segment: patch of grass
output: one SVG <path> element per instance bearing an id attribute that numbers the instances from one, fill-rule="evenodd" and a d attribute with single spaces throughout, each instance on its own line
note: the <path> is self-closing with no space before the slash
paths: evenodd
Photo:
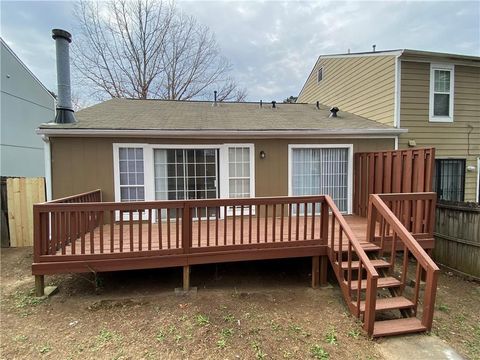
<path id="1" fill-rule="evenodd" d="M 208 316 L 203 314 L 198 314 L 196 317 L 196 321 L 197 325 L 202 326 L 206 326 L 210 324 L 210 322 Z"/>
<path id="2" fill-rule="evenodd" d="M 256 359 L 265 359 L 267 355 L 268 354 L 264 353 L 260 346 L 260 344 L 256 341 L 255 340 L 252 344 L 252 348 L 254 349 Z"/>
<path id="3" fill-rule="evenodd" d="M 313 345 L 311 349 L 311 354 L 315 359 L 322 360 L 326 360 L 330 357 L 328 352 L 324 350 L 321 346 L 317 345 Z"/>
<path id="4" fill-rule="evenodd" d="M 222 350 L 226 348 L 227 344 L 227 340 L 224 338 L 222 338 L 217 341 L 217 347 Z"/>
<path id="5" fill-rule="evenodd" d="M 281 328 L 280 324 L 277 323 L 273 320 L 270 321 L 271 329 L 276 332 L 280 330 Z"/>
<path id="6" fill-rule="evenodd" d="M 360 335 L 361 334 L 360 330 L 356 329 L 352 329 L 354 330 L 350 330 L 347 334 L 347 336 L 352 338 L 357 339 Z"/>
<path id="7" fill-rule="evenodd" d="M 14 304 L 15 308 L 19 309 L 23 309 L 27 307 L 34 306 L 38 305 L 46 301 L 47 297 L 35 297 L 34 294 L 34 288 L 27 293 L 21 292 L 19 291 L 15 292 L 14 297 Z"/>
<path id="8" fill-rule="evenodd" d="M 337 336 L 336 332 L 334 328 L 333 328 L 329 330 L 325 336 L 325 339 L 327 343 L 333 345 L 337 345 Z"/>
<path id="9" fill-rule="evenodd" d="M 231 314 L 228 314 L 224 316 L 223 319 L 226 322 L 233 322 L 235 321 L 235 317 Z"/>
<path id="10" fill-rule="evenodd" d="M 49 345 L 47 344 L 42 345 L 39 349 L 39 353 L 42 354 L 46 354 L 52 350 L 52 347 Z"/>
<path id="11" fill-rule="evenodd" d="M 228 328 L 226 329 L 222 329 L 221 332 L 221 336 L 225 338 L 228 338 L 232 336 L 233 334 L 233 330 L 232 328 Z"/>
<path id="12" fill-rule="evenodd" d="M 439 304 L 438 309 L 440 311 L 449 313 L 448 312 L 450 311 L 450 307 L 448 305 L 444 304 Z"/>
<path id="13" fill-rule="evenodd" d="M 108 329 L 101 329 L 99 333 L 96 338 L 96 344 L 95 348 L 98 348 L 112 341 L 116 341 L 120 339 L 120 337 L 115 332 L 107 330 Z"/>
<path id="14" fill-rule="evenodd" d="M 159 330 L 159 331 L 156 336 L 156 340 L 161 342 L 162 341 L 165 339 L 166 335 L 164 331 L 163 330 Z"/>
<path id="15" fill-rule="evenodd" d="M 17 342 L 24 342 L 28 340 L 28 337 L 25 335 L 17 335 L 13 337 L 13 340 Z"/>

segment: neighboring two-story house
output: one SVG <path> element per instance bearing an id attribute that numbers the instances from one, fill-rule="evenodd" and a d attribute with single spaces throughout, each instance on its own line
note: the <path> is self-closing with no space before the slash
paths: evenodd
<path id="1" fill-rule="evenodd" d="M 343 110 L 389 125 L 409 130 L 399 135 L 397 144 L 398 148 L 432 146 L 436 147 L 436 175 L 434 181 L 434 187 L 440 199 L 463 201 L 479 201 L 480 194 L 480 57 L 410 50 L 405 49 L 388 51 L 329 55 L 319 57 L 300 93 L 297 102 L 304 103 L 320 103 L 325 105 L 338 107 Z"/>
<path id="2" fill-rule="evenodd" d="M 44 145 L 41 137 L 35 135 L 35 130 L 41 123 L 51 121 L 55 116 L 55 99 L 49 91 L 27 67 L 4 41 L 0 37 L 1 59 L 1 125 L 0 130 L 1 145 L 1 175 L 15 177 L 36 177 L 45 176 L 44 157 Z"/>

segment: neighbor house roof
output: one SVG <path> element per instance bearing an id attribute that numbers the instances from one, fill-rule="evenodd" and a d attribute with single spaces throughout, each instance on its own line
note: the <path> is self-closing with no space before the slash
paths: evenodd
<path id="1" fill-rule="evenodd" d="M 271 136 L 292 135 L 309 136 L 322 135 L 396 135 L 406 131 L 389 126 L 349 113 L 340 111 L 337 118 L 329 118 L 329 108 L 321 105 L 318 110 L 313 104 L 288 104 L 278 103 L 274 109 L 271 103 L 263 103 L 262 107 L 257 103 L 221 102 L 214 106 L 212 102 L 202 101 L 135 100 L 131 99 L 111 99 L 80 111 L 76 113 L 77 124 L 58 124 L 52 123 L 42 124 L 37 131 L 39 134 L 69 136 L 81 135 L 102 136 L 180 136 L 223 135 L 256 136 L 267 135 Z"/>
<path id="2" fill-rule="evenodd" d="M 434 59 L 440 59 L 443 61 L 448 61 L 468 63 L 469 65 L 480 66 L 480 58 L 479 56 L 448 53 L 427 51 L 410 49 L 397 49 L 393 50 L 389 50 L 364 52 L 332 54 L 320 55 L 319 58 L 361 57 L 372 56 L 396 56 L 404 58 Z"/>

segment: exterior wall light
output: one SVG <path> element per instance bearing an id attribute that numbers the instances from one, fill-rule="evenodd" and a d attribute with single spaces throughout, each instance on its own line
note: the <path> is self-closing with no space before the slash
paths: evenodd
<path id="1" fill-rule="evenodd" d="M 263 151 L 260 151 L 259 155 L 260 157 L 260 159 L 264 159 L 266 158 L 266 154 L 265 151 L 261 150 Z"/>

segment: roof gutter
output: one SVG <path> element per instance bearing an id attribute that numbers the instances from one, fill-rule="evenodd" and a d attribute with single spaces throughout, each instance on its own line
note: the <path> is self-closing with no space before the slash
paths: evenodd
<path id="1" fill-rule="evenodd" d="M 324 136 L 340 136 L 344 137 L 349 136 L 396 136 L 407 132 L 407 129 L 391 128 L 393 129 L 361 129 L 317 130 L 302 129 L 298 130 L 196 130 L 170 130 L 148 129 L 95 129 L 37 128 L 36 133 L 40 135 L 46 135 L 52 137 L 58 136 L 65 137 L 83 137 L 87 136 L 94 137 L 152 137 L 175 138 L 195 137 L 198 138 L 216 138 L 220 137 L 237 138 L 253 137 L 270 138 L 287 137 L 285 138 L 299 137 L 308 138 Z"/>

